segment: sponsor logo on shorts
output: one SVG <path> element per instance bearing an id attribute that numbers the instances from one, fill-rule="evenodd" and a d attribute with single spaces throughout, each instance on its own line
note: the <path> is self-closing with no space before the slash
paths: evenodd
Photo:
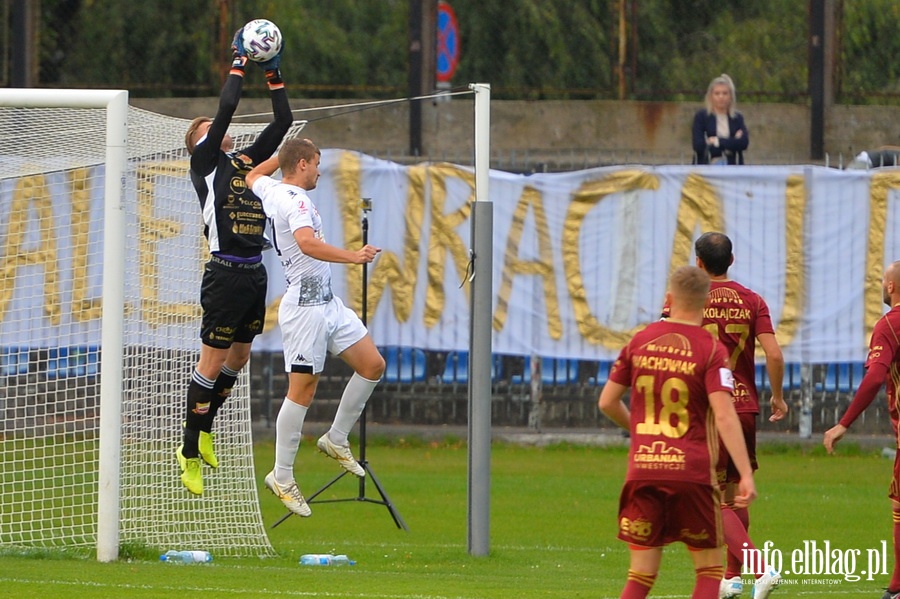
<path id="1" fill-rule="evenodd" d="M 623 516 L 620 520 L 620 530 L 623 534 L 631 537 L 639 541 L 647 540 L 650 536 L 652 532 L 652 523 L 642 518 L 632 520 Z"/>
<path id="2" fill-rule="evenodd" d="M 299 352 L 294 359 L 293 362 L 297 364 L 307 364 L 311 363 L 301 354 Z"/>
<path id="3" fill-rule="evenodd" d="M 695 532 L 687 529 L 682 529 L 679 534 L 682 539 L 696 541 L 704 541 L 709 539 L 710 537 L 709 533 L 704 529 L 700 531 Z"/>
<path id="4" fill-rule="evenodd" d="M 209 333 L 208 337 L 210 340 L 217 341 L 231 341 L 233 338 L 235 333 L 235 329 L 231 327 L 216 327 Z"/>

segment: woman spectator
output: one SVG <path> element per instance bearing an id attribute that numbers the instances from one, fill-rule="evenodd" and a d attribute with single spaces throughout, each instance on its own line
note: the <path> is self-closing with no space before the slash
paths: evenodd
<path id="1" fill-rule="evenodd" d="M 706 108 L 698 111 L 695 116 L 692 131 L 692 138 L 695 164 L 744 164 L 743 152 L 749 146 L 749 135 L 743 117 L 736 109 L 736 96 L 734 83 L 728 75 L 723 74 L 711 81 L 706 94 Z"/>

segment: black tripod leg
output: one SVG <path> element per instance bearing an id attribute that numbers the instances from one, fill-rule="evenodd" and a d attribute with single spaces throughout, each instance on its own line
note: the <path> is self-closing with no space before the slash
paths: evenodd
<path id="1" fill-rule="evenodd" d="M 409 529 L 387 495 L 374 473 L 367 463 L 362 466 L 366 471 L 368 476 L 372 481 L 382 499 L 382 503 L 386 506 L 394 521 L 397 527 L 408 532 Z"/>

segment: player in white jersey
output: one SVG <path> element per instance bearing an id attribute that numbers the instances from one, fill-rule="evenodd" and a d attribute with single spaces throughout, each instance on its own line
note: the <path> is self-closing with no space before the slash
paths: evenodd
<path id="1" fill-rule="evenodd" d="M 324 241 L 321 218 L 307 192 L 315 188 L 319 174 L 320 151 L 309 139 L 292 139 L 284 143 L 277 156 L 265 161 L 253 169 L 246 177 L 247 183 L 263 203 L 274 229 L 274 245 L 284 269 L 287 288 L 279 307 L 279 323 L 282 333 L 286 369 L 289 379 L 288 391 L 276 420 L 276 451 L 274 468 L 265 478 L 265 485 L 296 515 L 307 516 L 312 514 L 294 479 L 293 466 L 301 439 L 302 428 L 308 408 L 313 401 L 318 381 L 328 352 L 340 357 L 355 371 L 343 393 L 331 429 L 316 441 L 318 448 L 356 476 L 363 477 L 366 473 L 350 452 L 348 436 L 384 371 L 385 363 L 361 319 L 331 292 L 331 263 L 363 264 L 372 262 L 380 249 L 367 244 L 356 252 L 330 245 Z M 280 182 L 270 177 L 280 167 L 284 176 Z"/>

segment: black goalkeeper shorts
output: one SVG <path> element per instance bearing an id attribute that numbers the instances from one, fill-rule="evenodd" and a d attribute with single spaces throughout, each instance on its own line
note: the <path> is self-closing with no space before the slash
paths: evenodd
<path id="1" fill-rule="evenodd" d="M 256 335 L 262 333 L 266 311 L 267 273 L 263 263 L 245 264 L 227 261 L 214 256 L 205 266 L 201 289 L 201 304 L 202 310 L 201 339 L 203 344 L 220 349 L 228 349 L 234 342 L 251 343 Z"/>

